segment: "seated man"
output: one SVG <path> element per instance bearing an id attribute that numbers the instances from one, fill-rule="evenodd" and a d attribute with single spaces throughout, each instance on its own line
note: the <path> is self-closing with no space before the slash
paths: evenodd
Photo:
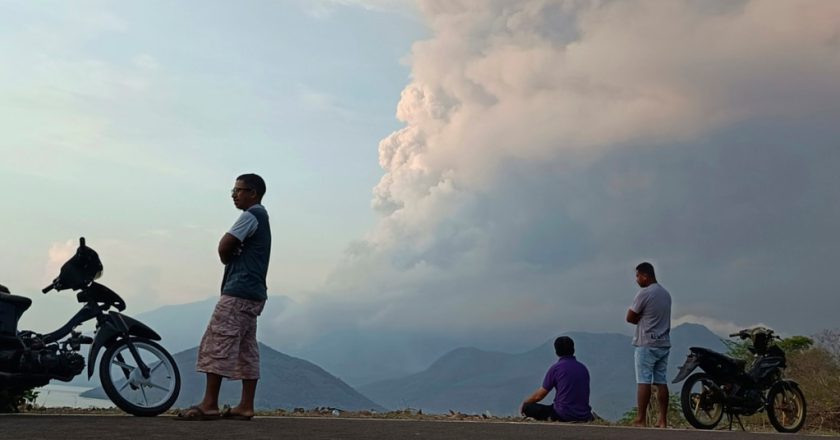
<path id="1" fill-rule="evenodd" d="M 555 352 L 559 358 L 557 362 L 551 366 L 545 376 L 542 386 L 523 402 L 521 408 L 522 415 L 539 420 L 547 420 L 569 422 L 582 422 L 594 420 L 589 404 L 590 386 L 590 377 L 587 368 L 574 357 L 574 341 L 567 336 L 557 337 L 554 343 Z M 553 405 L 544 405 L 537 403 L 547 396 L 551 389 L 556 389 Z"/>

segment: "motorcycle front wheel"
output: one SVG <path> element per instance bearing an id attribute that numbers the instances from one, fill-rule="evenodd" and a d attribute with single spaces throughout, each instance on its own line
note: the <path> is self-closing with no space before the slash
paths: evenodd
<path id="1" fill-rule="evenodd" d="M 723 397 L 718 386 L 708 374 L 704 373 L 695 373 L 687 378 L 683 385 L 681 393 L 681 408 L 686 419 L 694 428 L 707 430 L 712 429 L 719 423 L 723 415 Z"/>
<path id="2" fill-rule="evenodd" d="M 779 381 L 772 386 L 768 392 L 767 399 L 767 407 L 768 417 L 771 423 L 778 432 L 787 433 L 794 433 L 799 431 L 805 423 L 807 408 L 804 394 L 799 387 L 795 383 L 786 381 Z"/>
<path id="3" fill-rule="evenodd" d="M 148 339 L 137 337 L 117 340 L 107 348 L 100 361 L 100 377 L 104 391 L 116 406 L 127 413 L 137 416 L 149 417 L 158 415 L 168 410 L 175 402 L 180 392 L 181 380 L 177 364 L 169 353 L 158 344 Z M 129 340 L 134 345 L 140 358 L 149 369 L 149 377 L 144 377 L 128 344 Z"/>

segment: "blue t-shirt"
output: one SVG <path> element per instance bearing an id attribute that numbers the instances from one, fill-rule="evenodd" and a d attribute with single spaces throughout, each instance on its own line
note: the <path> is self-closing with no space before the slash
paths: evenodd
<path id="1" fill-rule="evenodd" d="M 549 369 L 545 376 L 542 386 L 545 390 L 555 389 L 555 396 L 553 406 L 556 413 L 563 421 L 590 421 L 592 417 L 592 411 L 589 404 L 590 388 L 590 377 L 587 368 L 573 356 L 563 356 Z"/>
<path id="2" fill-rule="evenodd" d="M 222 284 L 222 294 L 257 301 L 263 301 L 267 299 L 267 292 L 266 279 L 270 257 L 271 243 L 271 234 L 268 213 L 262 205 L 256 204 L 244 211 L 228 233 L 240 240 L 241 246 L 239 250 L 228 263 L 225 268 Z"/>

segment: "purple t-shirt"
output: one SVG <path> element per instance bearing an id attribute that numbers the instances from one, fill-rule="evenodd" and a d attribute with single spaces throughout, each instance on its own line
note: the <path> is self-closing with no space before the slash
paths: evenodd
<path id="1" fill-rule="evenodd" d="M 557 362 L 551 366 L 545 376 L 542 386 L 545 390 L 555 389 L 555 396 L 553 406 L 556 413 L 563 421 L 589 421 L 592 417 L 592 412 L 589 404 L 590 388 L 590 377 L 587 368 L 573 356 L 565 356 L 559 358 Z"/>

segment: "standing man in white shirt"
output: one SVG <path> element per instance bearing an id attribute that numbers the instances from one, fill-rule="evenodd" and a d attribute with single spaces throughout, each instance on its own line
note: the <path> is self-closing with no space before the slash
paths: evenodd
<path id="1" fill-rule="evenodd" d="M 667 413 L 669 401 L 666 373 L 670 346 L 670 321 L 672 300 L 668 291 L 658 284 L 652 264 L 644 262 L 636 266 L 636 280 L 641 289 L 636 295 L 626 315 L 626 321 L 636 326 L 633 342 L 635 349 L 635 367 L 637 387 L 637 400 L 638 416 L 633 424 L 637 426 L 646 426 L 647 410 L 652 391 L 652 385 L 657 386 L 657 400 L 660 410 L 659 419 L 655 426 L 662 428 L 667 427 Z"/>

